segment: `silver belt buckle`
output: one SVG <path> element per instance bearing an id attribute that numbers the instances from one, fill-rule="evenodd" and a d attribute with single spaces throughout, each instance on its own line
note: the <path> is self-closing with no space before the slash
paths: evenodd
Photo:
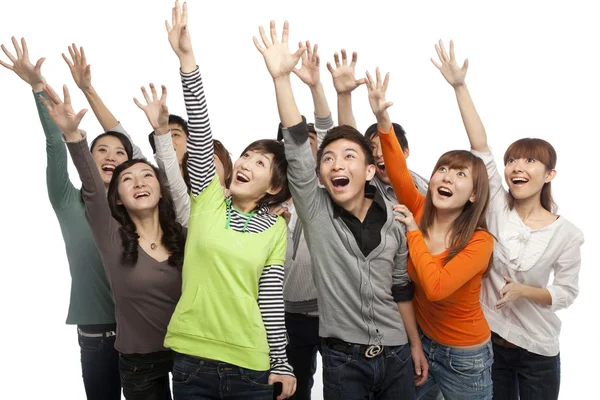
<path id="1" fill-rule="evenodd" d="M 383 349 L 383 346 L 379 345 L 370 345 L 366 350 L 364 355 L 368 358 L 373 358 L 377 356 L 382 353 Z"/>

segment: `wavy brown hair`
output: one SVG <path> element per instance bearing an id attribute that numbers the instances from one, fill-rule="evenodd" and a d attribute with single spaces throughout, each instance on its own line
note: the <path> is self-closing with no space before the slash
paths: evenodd
<path id="1" fill-rule="evenodd" d="M 488 231 L 486 220 L 486 213 L 490 197 L 487 170 L 482 160 L 468 151 L 462 150 L 454 150 L 445 153 L 441 156 L 432 172 L 430 179 L 440 167 L 444 166 L 450 169 L 468 168 L 471 172 L 475 197 L 473 202 L 467 201 L 463 208 L 461 213 L 452 223 L 450 234 L 450 241 L 451 245 L 448 251 L 448 255 L 444 260 L 444 265 L 464 249 L 471 239 L 474 232 L 478 230 Z M 428 230 L 432 226 L 436 210 L 432 200 L 431 191 L 428 189 L 424 208 L 419 227 L 424 236 L 428 238 Z M 491 265 L 491 257 L 486 272 Z"/>
<path id="2" fill-rule="evenodd" d="M 168 264 L 174 267 L 181 268 L 183 263 L 184 249 L 186 240 L 182 227 L 177 221 L 173 200 L 162 174 L 160 170 L 146 160 L 140 159 L 133 159 L 125 162 L 116 167 L 113 173 L 109 187 L 107 198 L 112 215 L 121 225 L 120 232 L 122 240 L 122 260 L 123 264 L 133 266 L 137 263 L 138 257 L 138 242 L 139 236 L 137 232 L 136 226 L 133 222 L 127 210 L 123 205 L 119 205 L 118 182 L 121 173 L 137 163 L 144 163 L 152 168 L 159 183 L 162 197 L 158 200 L 159 222 L 163 233 L 161 242 L 169 253 Z"/>

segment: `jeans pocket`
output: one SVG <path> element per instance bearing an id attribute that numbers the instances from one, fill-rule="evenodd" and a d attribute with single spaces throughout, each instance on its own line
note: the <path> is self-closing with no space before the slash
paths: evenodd
<path id="1" fill-rule="evenodd" d="M 241 376 L 242 380 L 257 388 L 272 388 L 273 386 L 268 383 L 268 379 L 270 372 L 268 371 L 258 371 L 246 369 L 242 369 Z"/>
<path id="2" fill-rule="evenodd" d="M 324 348 L 324 352 L 322 353 L 323 369 L 325 371 L 338 371 L 342 369 L 348 365 L 352 360 L 352 356 L 343 352 L 334 350 L 330 348 Z"/>
<path id="3" fill-rule="evenodd" d="M 153 369 L 153 364 L 146 364 L 136 363 L 131 361 L 125 356 L 121 354 L 119 358 L 119 369 L 121 380 L 123 387 L 130 386 L 130 387 L 139 385 L 144 384 L 147 379 L 148 375 Z"/>
<path id="4" fill-rule="evenodd" d="M 392 357 L 399 362 L 404 365 L 405 364 L 411 359 L 411 353 L 409 345 L 404 345 L 400 346 L 390 347 Z"/>
<path id="5" fill-rule="evenodd" d="M 481 375 L 485 369 L 485 364 L 483 358 L 479 356 L 473 357 L 451 356 L 449 362 L 449 366 L 451 370 L 457 374 L 469 377 L 476 377 Z"/>
<path id="6" fill-rule="evenodd" d="M 100 337 L 86 337 L 78 334 L 78 340 L 80 348 L 85 351 L 97 352 L 101 350 L 103 346 L 104 338 Z"/>
<path id="7" fill-rule="evenodd" d="M 186 385 L 190 383 L 195 375 L 197 376 L 198 368 L 193 370 L 185 368 L 179 365 L 176 361 L 173 366 L 172 373 L 172 381 L 174 385 Z"/>

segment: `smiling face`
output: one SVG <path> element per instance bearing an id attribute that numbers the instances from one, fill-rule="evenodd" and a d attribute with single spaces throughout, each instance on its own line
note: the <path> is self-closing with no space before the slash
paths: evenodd
<path id="1" fill-rule="evenodd" d="M 371 146 L 374 158 L 375 158 L 376 172 L 376 176 L 384 183 L 388 185 L 392 185 L 386 171 L 381 144 L 380 140 L 379 135 L 371 136 Z M 403 150 L 405 158 L 408 158 L 409 154 L 408 148 Z"/>
<path id="2" fill-rule="evenodd" d="M 128 160 L 128 155 L 120 139 L 110 135 L 106 135 L 97 139 L 92 150 L 91 150 L 93 158 L 98 168 L 103 181 L 107 185 L 109 184 L 112 178 L 114 169 L 122 163 Z"/>
<path id="3" fill-rule="evenodd" d="M 450 211 L 462 210 L 467 202 L 473 202 L 475 199 L 474 186 L 472 172 L 472 165 L 460 166 L 453 166 L 441 164 L 437 169 L 432 176 L 430 180 L 429 187 L 431 198 L 434 206 L 437 210 Z"/>
<path id="4" fill-rule="evenodd" d="M 171 135 L 173 146 L 175 150 L 179 164 L 181 163 L 185 154 L 187 150 L 187 137 L 183 129 L 179 124 L 173 123 L 169 123 L 169 127 Z"/>
<path id="5" fill-rule="evenodd" d="M 553 170 L 548 170 L 542 162 L 530 157 L 531 158 L 522 158 L 516 159 L 512 158 L 508 158 L 504 172 L 506 181 L 508 185 L 510 192 L 517 201 L 529 199 L 533 197 L 540 197 L 544 185 L 549 182 L 554 178 L 556 172 Z"/>
<path id="6" fill-rule="evenodd" d="M 119 176 L 117 185 L 118 197 L 117 204 L 125 207 L 128 212 L 138 214 L 145 211 L 151 211 L 157 208 L 159 200 L 162 197 L 160 184 L 153 168 L 144 162 L 139 162 L 122 171 Z"/>
<path id="7" fill-rule="evenodd" d="M 274 187 L 271 182 L 272 178 L 272 171 L 274 154 L 270 153 L 265 153 L 255 150 L 247 150 L 234 164 L 232 181 L 230 187 L 231 194 L 241 200 L 257 202 L 268 194 L 275 195 L 281 188 Z"/>
<path id="8" fill-rule="evenodd" d="M 354 141 L 342 138 L 328 143 L 323 147 L 319 165 L 319 179 L 322 184 L 336 203 L 344 208 L 349 208 L 348 206 L 351 202 L 364 197 L 364 192 L 365 182 L 372 179 L 375 173 L 375 165 L 368 163 L 363 146 Z"/>

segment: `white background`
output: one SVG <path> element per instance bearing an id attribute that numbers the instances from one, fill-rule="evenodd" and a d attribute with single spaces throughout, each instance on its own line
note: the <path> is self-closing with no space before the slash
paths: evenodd
<path id="1" fill-rule="evenodd" d="M 333 85 L 325 65 L 341 47 L 359 52 L 357 75 L 377 67 L 392 72 L 388 98 L 396 104 L 390 109 L 392 119 L 406 127 L 411 150 L 408 166 L 426 177 L 443 151 L 469 148 L 452 90 L 429 61 L 438 38 L 455 40 L 459 61 L 469 56 L 470 68 L 467 80 L 497 158 L 516 139 L 527 136 L 544 138 L 554 144 L 559 156 L 553 190 L 561 214 L 576 224 L 585 234 L 579 297 L 573 307 L 559 313 L 564 323 L 561 338 L 562 379 L 561 399 L 596 398 L 598 347 L 598 269 L 592 251 L 599 242 L 597 213 L 592 208 L 592 193 L 598 193 L 597 144 L 599 99 L 598 14 L 593 11 L 593 2 L 456 1 L 450 2 L 346 1 L 189 1 L 192 39 L 205 84 L 213 132 L 233 154 L 234 160 L 245 145 L 258 138 L 275 138 L 278 121 L 273 88 L 262 59 L 251 41 L 261 23 L 267 27 L 270 19 L 291 21 L 290 40 L 294 49 L 299 39 L 319 43 L 322 62 L 322 78 L 332 111 L 336 109 Z M 2 215 L 2 277 L 0 285 L 3 399 L 84 399 L 75 327 L 64 325 L 68 306 L 70 278 L 59 226 L 48 201 L 44 173 L 46 161 L 44 137 L 29 87 L 8 70 L 0 69 L 0 121 L 2 125 L 4 178 L 0 200 Z M 10 36 L 27 37 L 31 58 L 48 57 L 42 72 L 55 88 L 68 83 L 76 109 L 88 107 L 60 56 L 73 41 L 85 47 L 92 70 L 94 87 L 148 156 L 148 123 L 131 98 L 140 95 L 140 86 L 151 82 L 168 85 L 170 112 L 185 115 L 178 72 L 178 62 L 168 44 L 163 21 L 171 15 L 172 1 L 5 0 L 0 7 L 0 42 L 11 49 Z M 364 86 L 355 91 L 354 107 L 359 129 L 363 131 L 373 122 Z M 294 77 L 297 99 L 303 114 L 312 117 L 312 104 L 309 91 Z M 81 124 L 93 137 L 101 130 L 91 111 Z M 315 398 L 321 398 L 320 371 L 316 372 Z M 80 185 L 74 169 L 70 166 L 72 181 Z"/>

